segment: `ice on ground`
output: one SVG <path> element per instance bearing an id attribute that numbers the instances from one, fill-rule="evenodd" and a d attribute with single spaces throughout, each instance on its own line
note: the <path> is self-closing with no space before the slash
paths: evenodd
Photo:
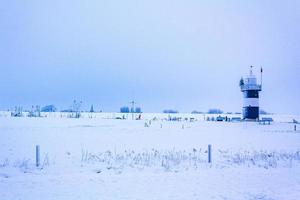
<path id="1" fill-rule="evenodd" d="M 204 121 L 205 115 L 175 115 L 183 118 L 192 118 L 196 120 L 167 121 L 168 115 L 160 114 L 143 114 L 142 120 L 129 120 L 131 116 L 126 116 L 127 120 L 121 120 L 115 119 L 121 114 L 107 113 L 84 114 L 80 119 L 67 118 L 63 113 L 46 113 L 47 117 L 35 118 L 22 117 L 16 118 L 2 112 L 0 118 L 0 199 L 156 199 L 298 199 L 300 195 L 300 149 L 299 145 L 300 131 L 294 131 L 294 124 L 290 123 L 296 116 L 283 116 L 277 115 L 273 117 L 275 121 L 270 125 L 260 125 L 254 122 L 245 122 L 241 123 Z M 35 164 L 35 145 L 41 145 L 41 165 L 37 168 Z M 212 144 L 212 163 L 207 163 L 207 144 Z"/>

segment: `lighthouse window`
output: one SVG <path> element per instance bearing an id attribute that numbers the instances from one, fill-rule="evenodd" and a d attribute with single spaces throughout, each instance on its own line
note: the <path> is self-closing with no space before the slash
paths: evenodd
<path id="1" fill-rule="evenodd" d="M 259 96 L 258 91 L 256 90 L 247 90 L 249 91 L 245 91 L 244 94 L 244 98 L 258 98 Z"/>

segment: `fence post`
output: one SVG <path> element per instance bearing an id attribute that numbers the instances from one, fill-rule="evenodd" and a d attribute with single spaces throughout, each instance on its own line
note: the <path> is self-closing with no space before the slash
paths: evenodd
<path id="1" fill-rule="evenodd" d="M 211 146 L 209 143 L 208 148 L 208 163 L 211 163 L 212 162 L 211 151 Z"/>
<path id="2" fill-rule="evenodd" d="M 297 129 L 296 125 L 294 125 L 294 131 L 298 130 Z"/>
<path id="3" fill-rule="evenodd" d="M 40 146 L 38 145 L 36 145 L 36 167 L 39 167 L 40 163 Z"/>

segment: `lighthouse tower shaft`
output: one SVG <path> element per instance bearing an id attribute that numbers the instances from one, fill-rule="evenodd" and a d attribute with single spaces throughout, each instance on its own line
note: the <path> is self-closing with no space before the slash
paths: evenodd
<path id="1" fill-rule="evenodd" d="M 257 85 L 257 80 L 255 74 L 254 76 L 251 68 L 250 73 L 243 81 L 243 84 L 240 85 L 241 89 L 241 90 L 243 93 L 244 98 L 243 99 L 243 119 L 248 120 L 255 120 L 259 119 L 259 93 L 262 89 L 262 86 L 258 84 Z"/>

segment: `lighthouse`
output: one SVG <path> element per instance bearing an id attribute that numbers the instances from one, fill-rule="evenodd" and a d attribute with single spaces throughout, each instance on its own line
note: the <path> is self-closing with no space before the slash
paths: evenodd
<path id="1" fill-rule="evenodd" d="M 262 89 L 262 67 L 261 70 L 261 83 L 259 84 L 257 83 L 257 79 L 255 75 L 253 73 L 253 66 L 251 66 L 249 75 L 244 78 L 240 79 L 240 84 L 241 92 L 243 92 L 243 98 L 244 96 L 243 103 L 243 119 L 246 120 L 258 120 L 259 118 L 259 93 Z"/>

